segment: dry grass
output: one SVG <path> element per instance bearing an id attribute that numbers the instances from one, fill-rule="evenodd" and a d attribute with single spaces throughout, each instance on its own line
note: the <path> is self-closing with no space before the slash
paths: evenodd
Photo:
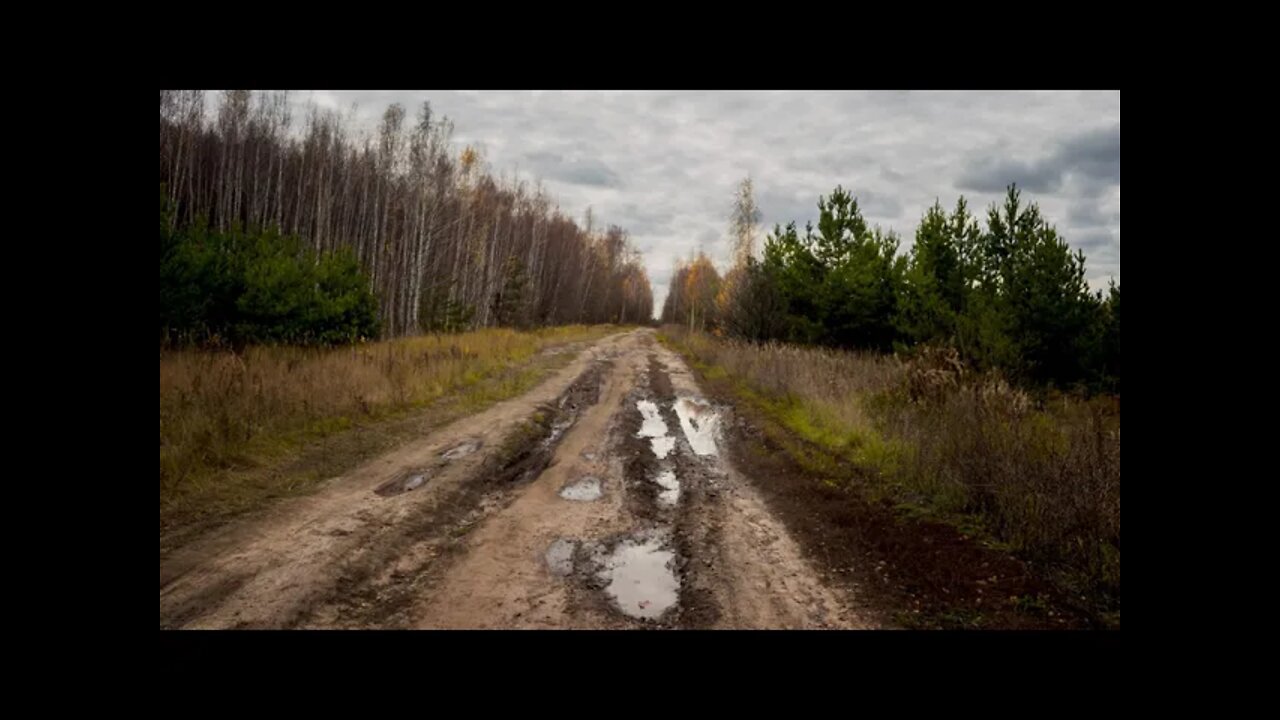
<path id="1" fill-rule="evenodd" d="M 908 381 L 878 401 L 878 416 L 887 433 L 906 442 L 913 450 L 897 479 L 903 494 L 914 494 L 914 500 L 948 512 L 966 513 L 980 518 L 990 533 L 1048 572 L 1060 585 L 1101 613 L 1118 616 L 1120 592 L 1120 408 L 1118 399 L 1105 397 L 1085 398 L 1057 395 L 1036 400 L 993 376 L 966 377 L 952 358 L 933 353 L 911 362 Z"/>
<path id="2" fill-rule="evenodd" d="M 252 347 L 239 357 L 229 352 L 162 351 L 160 359 L 160 489 L 162 526 L 166 507 L 198 496 L 216 499 L 210 487 L 221 483 L 226 473 L 281 463 L 310 442 L 340 434 L 349 429 L 395 418 L 446 398 L 483 405 L 524 390 L 537 377 L 528 371 L 543 350 L 574 342 L 592 340 L 620 330 L 611 326 L 573 326 L 526 332 L 491 329 L 452 335 L 424 336 L 329 350 L 282 347 Z"/>
<path id="3" fill-rule="evenodd" d="M 1036 400 L 992 375 L 971 375 L 951 352 L 927 350 L 910 359 L 726 341 L 668 326 L 662 332 L 705 373 L 734 379 L 737 393 L 768 412 L 798 438 L 860 468 L 859 476 L 876 494 L 896 500 L 904 510 L 931 514 L 982 533 L 1028 559 L 1077 600 L 1113 624 L 1119 623 L 1120 569 L 1120 416 L 1118 399 L 1056 396 Z M 797 458 L 806 467 L 814 467 L 814 458 Z"/>
<path id="4" fill-rule="evenodd" d="M 797 416 L 791 424 L 803 434 L 826 438 L 824 444 L 843 446 L 857 442 L 859 437 L 874 430 L 865 399 L 893 387 L 904 370 L 895 358 L 880 355 L 835 351 L 819 348 L 804 348 L 776 343 L 757 345 L 690 332 L 678 326 L 668 324 L 662 331 L 712 370 L 748 382 L 750 387 Z"/>

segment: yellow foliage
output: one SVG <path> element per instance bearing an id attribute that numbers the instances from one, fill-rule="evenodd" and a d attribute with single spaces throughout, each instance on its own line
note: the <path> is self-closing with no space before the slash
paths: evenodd
<path id="1" fill-rule="evenodd" d="M 469 173 L 478 161 L 478 154 L 472 146 L 469 145 L 462 150 L 460 157 L 461 168 L 464 175 Z"/>

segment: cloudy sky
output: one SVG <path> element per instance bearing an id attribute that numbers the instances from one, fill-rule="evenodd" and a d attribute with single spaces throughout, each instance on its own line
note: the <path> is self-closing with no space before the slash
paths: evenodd
<path id="1" fill-rule="evenodd" d="M 401 102 L 412 115 L 423 100 L 455 122 L 455 141 L 480 147 L 492 172 L 541 180 L 565 212 L 580 219 L 589 205 L 599 223 L 624 226 L 644 255 L 660 313 L 674 261 L 701 247 L 723 266 L 729 255 L 728 221 L 735 184 L 748 174 L 753 178 L 764 227 L 817 219 L 816 201 L 840 183 L 856 195 L 868 221 L 901 234 L 905 251 L 922 214 L 937 198 L 949 210 L 962 193 L 980 215 L 1015 181 L 1073 246 L 1086 252 L 1088 281 L 1097 289 L 1120 277 L 1120 92 L 941 91 L 937 92 L 771 91 L 306 91 L 292 93 L 296 102 L 349 111 L 354 103 L 357 120 L 371 127 L 390 102 Z"/>

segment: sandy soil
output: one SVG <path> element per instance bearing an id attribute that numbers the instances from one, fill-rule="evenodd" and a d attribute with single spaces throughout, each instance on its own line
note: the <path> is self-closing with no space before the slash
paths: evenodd
<path id="1" fill-rule="evenodd" d="M 161 628 L 863 628 L 880 624 L 861 604 L 856 584 L 828 582 L 762 500 L 749 468 L 735 467 L 723 445 L 723 428 L 732 423 L 732 409 L 706 401 L 681 358 L 655 343 L 653 331 L 642 330 L 601 340 L 533 391 L 445 427 L 322 485 L 314 494 L 285 502 L 192 541 L 161 559 Z"/>

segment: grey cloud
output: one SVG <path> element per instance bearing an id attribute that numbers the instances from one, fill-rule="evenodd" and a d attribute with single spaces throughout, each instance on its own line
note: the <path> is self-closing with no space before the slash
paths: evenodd
<path id="1" fill-rule="evenodd" d="M 801 192 L 768 188 L 757 192 L 757 204 L 761 212 L 763 226 L 771 230 L 777 225 L 785 227 L 788 223 L 795 222 L 797 226 L 802 228 L 806 222 L 817 219 L 817 194 L 811 195 Z"/>
<path id="2" fill-rule="evenodd" d="M 1116 123 L 1114 127 L 1100 128 L 1069 139 L 1064 144 L 1055 157 L 1065 172 L 1074 172 L 1095 180 L 1106 181 L 1117 186 L 1120 182 L 1120 125 Z"/>
<path id="3" fill-rule="evenodd" d="M 490 168 L 497 173 L 516 171 L 522 179 L 543 178 L 555 204 L 578 220 L 591 205 L 598 225 L 616 223 L 627 229 L 644 254 L 660 311 L 674 260 L 702 246 L 718 260 L 728 260 L 727 229 L 735 184 L 748 173 L 754 178 L 765 231 L 794 220 L 800 228 L 817 216 L 816 200 L 839 184 L 856 194 L 868 219 L 910 239 L 921 214 L 937 197 L 949 211 L 961 189 L 981 219 L 1009 182 L 1018 182 L 1074 246 L 1086 250 L 1089 279 L 1119 273 L 1119 92 L 1052 92 L 568 91 L 318 91 L 293 93 L 294 102 L 305 104 L 310 97 L 343 111 L 356 102 L 358 122 L 373 128 L 388 103 L 399 102 L 414 114 L 424 100 L 454 123 L 456 141 L 482 145 Z"/>
<path id="4" fill-rule="evenodd" d="M 901 173 L 897 172 L 890 167 L 882 165 L 880 169 L 881 177 L 885 180 L 891 182 L 897 182 L 902 180 L 906 177 Z"/>
<path id="5" fill-rule="evenodd" d="M 1067 221 L 1072 227 L 1083 228 L 1099 227 L 1107 224 L 1109 219 L 1102 212 L 1098 203 L 1081 201 L 1072 204 L 1068 210 Z"/>
<path id="6" fill-rule="evenodd" d="M 569 184 L 616 188 L 622 187 L 622 182 L 616 172 L 602 162 L 591 158 L 581 159 L 571 159 L 554 152 L 537 151 L 526 153 L 523 157 L 529 164 L 534 175 L 549 180 L 557 180 Z"/>
<path id="7" fill-rule="evenodd" d="M 617 188 L 622 186 L 622 182 L 614 171 L 602 164 L 594 161 L 584 161 L 571 164 L 559 175 L 552 174 L 551 176 L 571 184 L 588 185 Z"/>
<path id="8" fill-rule="evenodd" d="M 660 235 L 672 229 L 671 225 L 674 217 L 671 211 L 660 201 L 637 203 L 630 202 L 623 204 L 616 209 L 617 222 L 627 228 L 635 236 Z"/>
<path id="9" fill-rule="evenodd" d="M 1083 249 L 1087 253 L 1092 251 L 1096 251 L 1114 244 L 1114 238 L 1111 232 L 1107 231 L 1094 231 L 1081 233 L 1074 236 L 1067 234 L 1066 239 L 1069 245 Z"/>
<path id="10" fill-rule="evenodd" d="M 857 199 L 864 216 L 869 218 L 894 219 L 901 216 L 903 209 L 901 202 L 895 197 L 866 190 L 860 191 L 855 190 L 853 193 Z"/>
<path id="11" fill-rule="evenodd" d="M 1082 185 L 1093 191 L 1120 184 L 1120 127 L 1118 122 L 1115 126 L 1091 130 L 1063 140 L 1048 156 L 1038 160 L 1025 161 L 991 153 L 1000 151 L 990 150 L 972 160 L 969 167 L 958 179 L 956 185 L 960 189 L 981 192 L 1002 192 L 1011 182 L 1032 193 L 1053 193 L 1060 189 L 1068 175 L 1078 176 Z"/>
<path id="12" fill-rule="evenodd" d="M 828 197 L 835 186 L 828 189 L 812 193 L 779 191 L 770 189 L 757 194 L 765 227 L 771 230 L 776 224 L 784 227 L 791 222 L 795 222 L 798 228 L 803 228 L 807 222 L 816 222 L 819 215 L 818 204 L 819 197 Z M 901 217 L 903 213 L 903 205 L 896 197 L 879 192 L 846 188 L 856 199 L 863 214 L 872 224 Z"/>
<path id="13" fill-rule="evenodd" d="M 978 192 L 995 193 L 1004 191 L 1009 184 L 1015 184 L 1026 191 L 1037 193 L 1055 192 L 1061 187 L 1062 179 L 1060 171 L 1047 163 L 1028 163 L 1002 158 L 980 158 L 974 162 L 968 170 L 957 181 L 957 188 Z"/>
<path id="14" fill-rule="evenodd" d="M 705 251 L 712 252 L 715 246 L 722 238 L 722 233 L 714 229 L 706 229 L 697 236 L 697 241 L 700 247 Z"/>

